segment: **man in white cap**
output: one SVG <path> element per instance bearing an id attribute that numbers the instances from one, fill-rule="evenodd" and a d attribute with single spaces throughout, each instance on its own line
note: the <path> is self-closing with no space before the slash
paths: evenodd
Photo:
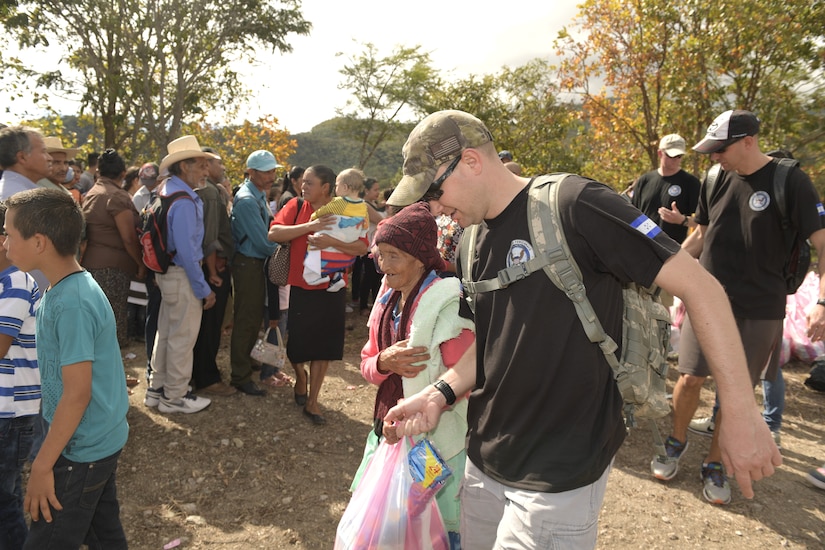
<path id="1" fill-rule="evenodd" d="M 213 158 L 210 154 L 202 151 L 195 136 L 184 136 L 173 141 L 167 146 L 168 154 L 161 162 L 160 171 L 168 169 L 170 176 L 162 192 L 165 197 L 182 192 L 182 198 L 172 202 L 167 215 L 167 249 L 174 254 L 167 273 L 157 273 L 155 277 L 162 296 L 152 360 L 152 375 L 144 403 L 148 406 L 157 406 L 162 413 L 195 413 L 208 406 L 212 400 L 194 395 L 188 387 L 192 372 L 193 350 L 198 334 L 203 310 L 214 306 L 216 297 L 204 277 L 201 267 L 203 256 L 202 245 L 204 230 L 202 201 L 194 191 L 204 180 L 207 170 L 207 158 Z"/>
<path id="2" fill-rule="evenodd" d="M 267 236 L 272 215 L 268 205 L 267 195 L 275 179 L 276 169 L 280 166 L 272 152 L 259 150 L 250 154 L 246 162 L 248 177 L 235 194 L 230 222 L 235 249 L 232 265 L 232 273 L 234 293 L 234 314 L 230 353 L 231 361 L 231 384 L 243 393 L 255 396 L 261 396 L 267 393 L 252 381 L 252 367 L 250 353 L 256 341 L 263 317 L 262 307 L 266 298 L 266 282 L 263 268 L 265 260 L 274 253 L 278 245 L 268 240 Z"/>
<path id="3" fill-rule="evenodd" d="M 671 238 L 680 243 L 687 237 L 688 225 L 698 203 L 700 184 L 698 179 L 681 168 L 682 159 L 686 152 L 686 141 L 677 134 L 668 134 L 660 140 L 658 151 L 659 167 L 640 176 L 634 187 L 632 202 L 635 206 L 661 227 Z M 661 217 L 659 211 L 663 207 L 680 213 L 679 218 L 672 223 Z"/>
<path id="4" fill-rule="evenodd" d="M 718 177 L 711 193 L 701 192 L 696 218 L 697 228 L 682 244 L 723 286 L 735 317 L 739 339 L 745 351 L 750 380 L 741 382 L 749 392 L 764 373 L 765 380 L 773 381 L 778 367 L 778 347 L 781 342 L 786 300 L 786 286 L 783 270 L 788 253 L 774 194 L 773 178 L 779 162 L 760 151 L 758 140 L 760 121 L 751 111 L 731 110 L 719 115 L 709 127 L 705 138 L 693 147 L 696 152 L 710 155 L 711 160 L 720 164 L 723 171 Z M 668 459 L 653 458 L 651 472 L 658 479 L 669 480 L 677 475 L 680 460 L 688 446 L 687 432 L 690 421 L 698 406 L 701 388 L 711 371 L 713 361 L 696 336 L 704 324 L 691 315 L 682 326 L 680 345 L 679 368 L 680 375 L 673 392 L 674 411 L 672 433 L 665 441 Z M 785 185 L 788 217 L 801 237 L 809 238 L 816 248 L 820 258 L 825 256 L 825 211 L 809 177 L 798 168 L 790 168 Z M 741 415 L 742 411 L 720 398 L 721 407 L 717 415 L 711 446 L 701 466 L 704 498 L 715 504 L 727 504 L 732 497 L 718 440 L 720 431 L 728 421 Z M 809 314 L 809 335 L 813 341 L 825 338 L 825 277 L 821 277 L 820 299 Z M 820 273 L 825 272 L 825 262 L 820 262 Z"/>
<path id="5" fill-rule="evenodd" d="M 540 270 L 495 291 L 474 293 L 476 340 L 458 361 L 433 384 L 391 409 L 385 418 L 385 430 L 394 424 L 399 437 L 434 430 L 444 409 L 469 392 L 467 462 L 462 493 L 461 543 L 464 548 L 546 547 L 558 535 L 566 548 L 594 548 L 597 540 L 598 517 L 612 460 L 627 435 L 621 413 L 622 399 L 602 350 L 587 337 L 571 300 Z M 736 326 L 721 285 L 657 226 L 609 187 L 580 176 L 569 176 L 559 193 L 557 206 L 571 252 L 577 261 L 595 313 L 614 340 L 622 340 L 622 282 L 655 283 L 682 298 L 697 321 L 702 344 L 713 359 L 714 375 L 727 407 L 740 411 L 723 430 L 725 458 L 735 469 L 743 494 L 753 497 L 750 480 L 770 475 L 782 460 L 757 409 L 753 392 L 746 387 L 747 373 L 743 348 L 735 342 Z M 444 211 L 463 227 L 479 223 L 472 274 L 462 275 L 474 281 L 489 280 L 510 266 L 539 259 L 548 252 L 533 247 L 528 220 L 528 179 L 513 175 L 498 159 L 489 129 L 477 118 L 460 111 L 441 111 L 426 117 L 413 131 L 403 148 L 403 176 L 387 204 L 407 206 L 425 195 L 436 196 Z"/>
<path id="6" fill-rule="evenodd" d="M 139 171 L 138 176 L 141 183 L 141 186 L 135 194 L 132 199 L 136 209 L 140 213 L 151 200 L 152 192 L 159 183 L 159 168 L 157 164 L 149 162 L 142 165 Z"/>
<path id="7" fill-rule="evenodd" d="M 0 178 L 0 200 L 4 200 L 18 192 L 37 188 L 36 182 L 43 178 L 47 178 L 51 173 L 51 158 L 47 150 L 42 134 L 33 128 L 22 126 L 14 126 L 0 130 L 0 166 L 3 170 L 3 174 Z"/>

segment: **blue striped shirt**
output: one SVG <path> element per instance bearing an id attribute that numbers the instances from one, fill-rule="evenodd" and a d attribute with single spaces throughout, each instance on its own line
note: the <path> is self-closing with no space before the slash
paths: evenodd
<path id="1" fill-rule="evenodd" d="M 7 353 L 0 361 L 0 418 L 12 418 L 37 414 L 40 408 L 41 394 L 41 383 L 35 343 L 35 314 L 40 298 L 36 283 L 32 277 L 12 266 L 0 272 L 0 333 L 12 337 L 12 342 Z"/>

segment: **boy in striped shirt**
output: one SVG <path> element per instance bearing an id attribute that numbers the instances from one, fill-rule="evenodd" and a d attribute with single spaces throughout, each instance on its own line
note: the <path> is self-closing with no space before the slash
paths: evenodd
<path id="1" fill-rule="evenodd" d="M 0 548 L 18 549 L 22 547 L 27 535 L 27 528 L 24 516 L 21 471 L 30 453 L 35 436 L 34 431 L 40 408 L 41 390 L 35 343 L 35 313 L 39 300 L 39 291 L 33 278 L 12 265 L 7 258 L 5 249 L 0 245 L 0 357 L 0 453 L 0 524 L 3 528 L 0 532 Z M 0 201 L 0 227 L 4 224 L 6 207 Z M 5 240 L 5 234 L 0 239 Z"/>

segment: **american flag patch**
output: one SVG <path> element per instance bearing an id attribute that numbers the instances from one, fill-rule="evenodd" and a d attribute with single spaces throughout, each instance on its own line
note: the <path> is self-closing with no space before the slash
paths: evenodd
<path id="1" fill-rule="evenodd" d="M 644 215 L 641 215 L 630 224 L 634 228 L 651 239 L 656 237 L 661 231 L 660 227 L 648 217 Z"/>
<path id="2" fill-rule="evenodd" d="M 461 151 L 461 145 L 456 136 L 450 136 L 445 139 L 432 145 L 430 149 L 433 156 L 437 161 Z"/>

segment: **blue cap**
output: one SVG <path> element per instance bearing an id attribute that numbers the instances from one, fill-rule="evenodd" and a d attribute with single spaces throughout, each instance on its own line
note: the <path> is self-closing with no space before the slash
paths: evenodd
<path id="1" fill-rule="evenodd" d="M 249 155 L 246 162 L 246 168 L 264 172 L 270 171 L 281 166 L 277 161 L 275 157 L 271 152 L 264 150 L 258 150 Z"/>
<path id="2" fill-rule="evenodd" d="M 511 152 L 507 150 L 503 150 L 498 154 L 499 158 L 503 160 L 512 161 L 513 158 Z"/>

